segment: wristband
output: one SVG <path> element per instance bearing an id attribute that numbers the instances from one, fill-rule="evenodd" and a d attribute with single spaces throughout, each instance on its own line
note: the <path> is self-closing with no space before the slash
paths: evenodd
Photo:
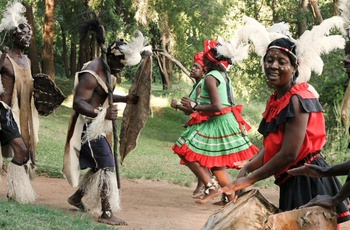
<path id="1" fill-rule="evenodd" d="M 193 110 L 195 110 L 195 109 L 198 104 L 199 103 L 191 101 L 190 105 Z"/>

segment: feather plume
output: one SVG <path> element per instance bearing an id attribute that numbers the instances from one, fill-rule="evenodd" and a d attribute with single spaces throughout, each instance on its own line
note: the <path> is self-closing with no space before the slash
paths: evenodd
<path id="1" fill-rule="evenodd" d="M 349 34 L 350 26 L 350 1 L 348 0 L 340 0 L 339 3 L 339 8 L 341 12 L 341 17 L 343 18 L 344 22 L 344 28 Z"/>
<path id="2" fill-rule="evenodd" d="M 25 13 L 26 9 L 20 2 L 16 0 L 12 3 L 8 2 L 5 10 L 2 15 L 3 16 L 2 20 L 0 24 L 0 33 L 4 30 L 8 31 L 9 30 L 15 27 L 19 27 L 17 26 L 22 23 L 27 23 L 27 20 L 23 14 Z"/>
<path id="3" fill-rule="evenodd" d="M 343 17 L 335 16 L 325 20 L 319 25 L 314 27 L 310 30 L 305 31 L 299 39 L 293 39 L 290 33 L 288 24 L 284 23 L 276 23 L 267 29 L 260 23 L 254 19 L 246 16 L 242 18 L 245 24 L 242 28 L 240 28 L 236 34 L 236 40 L 247 42 L 249 39 L 253 44 L 255 53 L 263 58 L 266 53 L 266 49 L 269 43 L 276 39 L 284 37 L 289 39 L 297 45 L 296 54 L 299 64 L 298 69 L 299 73 L 298 82 L 308 81 L 310 79 L 312 70 L 319 76 L 322 72 L 324 64 L 321 58 L 321 54 L 326 54 L 336 49 L 342 49 L 345 45 L 345 41 L 343 37 L 339 35 L 329 35 L 332 29 L 338 29 L 343 34 L 345 33 Z M 344 4 L 347 6 L 346 13 L 349 14 L 349 8 L 350 4 L 347 0 Z M 263 66 L 263 62 L 261 58 L 261 66 Z"/>
<path id="4" fill-rule="evenodd" d="M 342 36 L 338 35 L 328 35 L 332 29 L 338 29 L 344 34 L 344 22 L 342 18 L 338 16 L 335 16 L 325 20 L 319 25 L 314 27 L 310 30 L 305 31 L 296 42 L 297 47 L 296 52 L 297 57 L 300 64 L 298 68 L 299 73 L 299 77 L 297 78 L 297 82 L 309 81 L 311 76 L 311 72 L 314 71 L 317 75 L 321 75 L 323 68 L 324 64 L 320 56 L 323 54 L 327 54 L 332 51 L 336 49 L 343 49 L 345 45 L 345 40 Z"/>
<path id="5" fill-rule="evenodd" d="M 118 48 L 125 56 L 125 60 L 123 60 L 123 63 L 128 66 L 132 66 L 138 64 L 141 60 L 142 59 L 141 54 L 145 52 L 152 52 L 152 47 L 150 46 L 144 46 L 147 42 L 147 40 L 139 30 L 136 30 L 132 39 L 128 44 L 122 45 Z"/>
<path id="6" fill-rule="evenodd" d="M 249 45 L 244 45 L 243 43 L 237 44 L 237 40 L 233 39 L 229 40 L 231 41 L 226 41 L 221 37 L 219 35 L 218 40 L 219 44 L 220 42 L 220 46 L 217 47 L 217 51 L 220 55 L 230 59 L 233 63 L 242 61 L 248 57 L 249 49 Z"/>

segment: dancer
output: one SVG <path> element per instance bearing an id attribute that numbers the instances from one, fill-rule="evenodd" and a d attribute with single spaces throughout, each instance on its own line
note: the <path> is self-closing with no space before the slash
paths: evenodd
<path id="1" fill-rule="evenodd" d="M 174 152 L 179 155 L 182 160 L 196 175 L 205 185 L 205 194 L 203 198 L 195 202 L 199 204 L 203 204 L 214 198 L 219 192 L 218 184 L 222 187 L 227 185 L 232 181 L 226 168 L 238 168 L 242 162 L 250 159 L 258 152 L 258 148 L 249 141 L 246 132 L 249 127 L 240 114 L 241 107 L 235 105 L 231 83 L 231 79 L 227 76 L 226 72 L 229 66 L 232 62 L 231 57 L 220 55 L 229 49 L 217 41 L 207 39 L 204 43 L 204 61 L 207 71 L 199 98 L 197 102 L 188 97 L 183 97 L 181 101 L 182 105 L 193 111 L 187 129 L 181 135 L 173 147 Z M 207 169 L 210 169 L 218 182 L 213 181 L 211 175 Z M 227 194 L 227 202 L 233 199 L 233 194 Z"/>
<path id="2" fill-rule="evenodd" d="M 295 209 L 307 203 L 318 194 L 327 194 L 332 196 L 338 193 L 341 186 L 336 177 L 328 177 L 320 179 L 314 179 L 309 177 L 299 176 L 293 177 L 287 173 L 288 169 L 304 165 L 306 163 L 323 167 L 328 166 L 320 153 L 326 141 L 325 122 L 321 106 L 316 95 L 310 90 L 309 86 L 306 82 L 296 83 L 299 72 L 298 71 L 299 66 L 297 53 L 298 47 L 294 42 L 287 38 L 280 38 L 271 42 L 267 47 L 266 53 L 263 58 L 263 64 L 267 84 L 271 88 L 275 90 L 268 101 L 263 117 L 258 130 L 264 137 L 263 144 L 263 148 L 258 155 L 246 164 L 239 173 L 237 179 L 222 189 L 222 192 L 232 192 L 240 190 L 252 185 L 257 182 L 274 175 L 276 179 L 275 183 L 280 187 L 280 193 L 279 208 L 284 211 Z M 346 221 L 350 219 L 347 200 L 338 205 L 336 210 L 338 214 L 338 223 Z"/>
<path id="3" fill-rule="evenodd" d="M 25 11 L 25 7 L 20 3 L 15 1 L 14 3 L 8 3 L 0 25 L 0 32 L 4 30 L 8 32 L 12 42 L 12 46 L 8 53 L 3 53 L 4 60 L 0 72 L 1 76 L 0 81 L 0 139 L 2 150 L 0 155 L 7 157 L 13 157 L 7 166 L 7 198 L 22 203 L 30 203 L 35 201 L 36 196 L 31 184 L 29 175 L 34 168 L 30 157 L 35 155 L 38 141 L 38 134 L 39 124 L 38 113 L 34 105 L 33 92 L 33 80 L 31 72 L 31 62 L 24 53 L 29 46 L 32 34 L 31 26 L 27 22 L 26 18 L 22 15 Z"/>
<path id="4" fill-rule="evenodd" d="M 195 80 L 195 84 L 193 86 L 191 93 L 189 94 L 189 98 L 195 102 L 197 102 L 197 100 L 200 94 L 206 70 L 205 66 L 203 62 L 203 52 L 199 52 L 194 55 L 193 66 L 190 73 L 190 77 L 191 77 Z M 177 100 L 173 99 L 171 102 L 171 107 L 175 109 L 178 109 L 182 111 L 186 114 L 188 115 L 192 113 L 192 109 L 184 106 L 179 102 Z M 196 196 L 204 187 L 204 185 L 202 181 L 198 178 L 197 179 L 197 185 L 193 193 L 194 198 L 201 198 L 202 196 L 203 195 Z"/>
<path id="5" fill-rule="evenodd" d="M 68 131 L 65 151 L 63 172 L 70 184 L 74 187 L 79 185 L 78 189 L 73 195 L 68 198 L 68 203 L 84 211 L 88 211 L 99 214 L 98 221 L 104 223 L 111 225 L 128 225 L 125 221 L 117 217 L 114 212 L 120 209 L 120 200 L 116 177 L 113 172 L 116 165 L 113 156 L 111 148 L 106 136 L 111 131 L 112 125 L 111 121 L 116 119 L 118 110 L 116 106 L 109 107 L 107 78 L 109 70 L 112 75 L 116 74 L 121 71 L 125 65 L 137 64 L 141 60 L 141 56 L 139 52 L 143 51 L 144 37 L 139 31 L 129 45 L 121 41 L 115 41 L 109 46 L 107 50 L 101 50 L 106 53 L 106 61 L 102 56 L 85 64 L 81 71 L 77 72 L 75 76 L 75 81 L 73 105 L 74 110 Z M 100 23 L 96 20 L 92 20 L 83 24 L 81 29 L 83 38 L 91 30 L 95 32 L 98 38 L 103 38 Z M 125 96 L 114 95 L 113 96 L 113 102 L 124 102 L 129 104 L 133 104 L 137 103 L 138 97 L 132 94 Z M 85 174 L 79 183 L 80 169 L 85 169 L 90 168 Z M 113 86 L 116 82 L 116 78 L 111 75 Z M 101 39 L 98 44 L 103 44 L 103 39 Z M 135 46 L 135 43 L 139 44 L 141 47 Z"/>

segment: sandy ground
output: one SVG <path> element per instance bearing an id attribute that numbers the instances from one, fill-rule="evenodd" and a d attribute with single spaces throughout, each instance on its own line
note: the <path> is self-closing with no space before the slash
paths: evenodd
<path id="1" fill-rule="evenodd" d="M 195 204 L 191 194 L 195 187 L 184 187 L 172 184 L 162 181 L 152 181 L 139 179 L 137 180 L 122 180 L 121 185 L 121 202 L 122 210 L 117 212 L 116 215 L 127 222 L 128 226 L 119 227 L 123 230 L 135 230 L 139 229 L 156 230 L 193 230 L 200 229 L 206 222 L 210 215 L 211 215 L 221 208 L 212 204 L 212 202 L 204 205 Z M 37 201 L 34 203 L 65 212 L 76 212 L 77 209 L 69 205 L 66 200 L 70 195 L 74 193 L 75 189 L 70 186 L 65 179 L 50 178 L 44 177 L 37 177 L 33 182 L 33 186 L 38 195 Z M 274 188 L 259 188 L 260 192 L 273 204 L 278 204 L 278 191 Z M 6 200 L 6 195 L 5 188 L 7 178 L 3 177 L 0 183 L 0 200 Z M 342 230 L 350 230 L 350 221 L 342 224 Z"/>

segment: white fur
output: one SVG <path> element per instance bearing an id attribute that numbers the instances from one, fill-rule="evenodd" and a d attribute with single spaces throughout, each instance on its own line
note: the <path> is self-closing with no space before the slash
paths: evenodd
<path id="1" fill-rule="evenodd" d="M 24 167 L 25 166 L 20 166 L 16 165 L 11 162 L 9 162 L 7 168 L 7 188 L 6 186 L 7 193 L 7 197 L 16 201 L 23 204 L 31 203 L 35 201 L 36 197 L 36 195 L 34 191 L 30 181 L 29 176 Z"/>
<path id="2" fill-rule="evenodd" d="M 107 110 L 107 108 L 102 108 L 102 110 L 98 113 L 97 117 L 95 117 L 83 136 L 82 141 L 82 143 L 85 143 L 92 140 L 97 139 L 102 136 L 112 131 L 112 124 L 110 120 L 106 120 L 105 118 Z"/>
<path id="3" fill-rule="evenodd" d="M 101 197 L 102 185 L 105 183 L 107 186 L 107 195 L 109 204 L 112 211 L 116 211 L 120 210 L 120 202 L 119 191 L 117 187 L 117 182 L 115 174 L 113 172 L 100 169 L 94 173 L 91 170 L 85 175 L 80 184 L 80 188 L 84 191 L 84 203 L 86 207 L 91 213 L 101 215 L 101 208 L 102 210 L 101 201 Z"/>

